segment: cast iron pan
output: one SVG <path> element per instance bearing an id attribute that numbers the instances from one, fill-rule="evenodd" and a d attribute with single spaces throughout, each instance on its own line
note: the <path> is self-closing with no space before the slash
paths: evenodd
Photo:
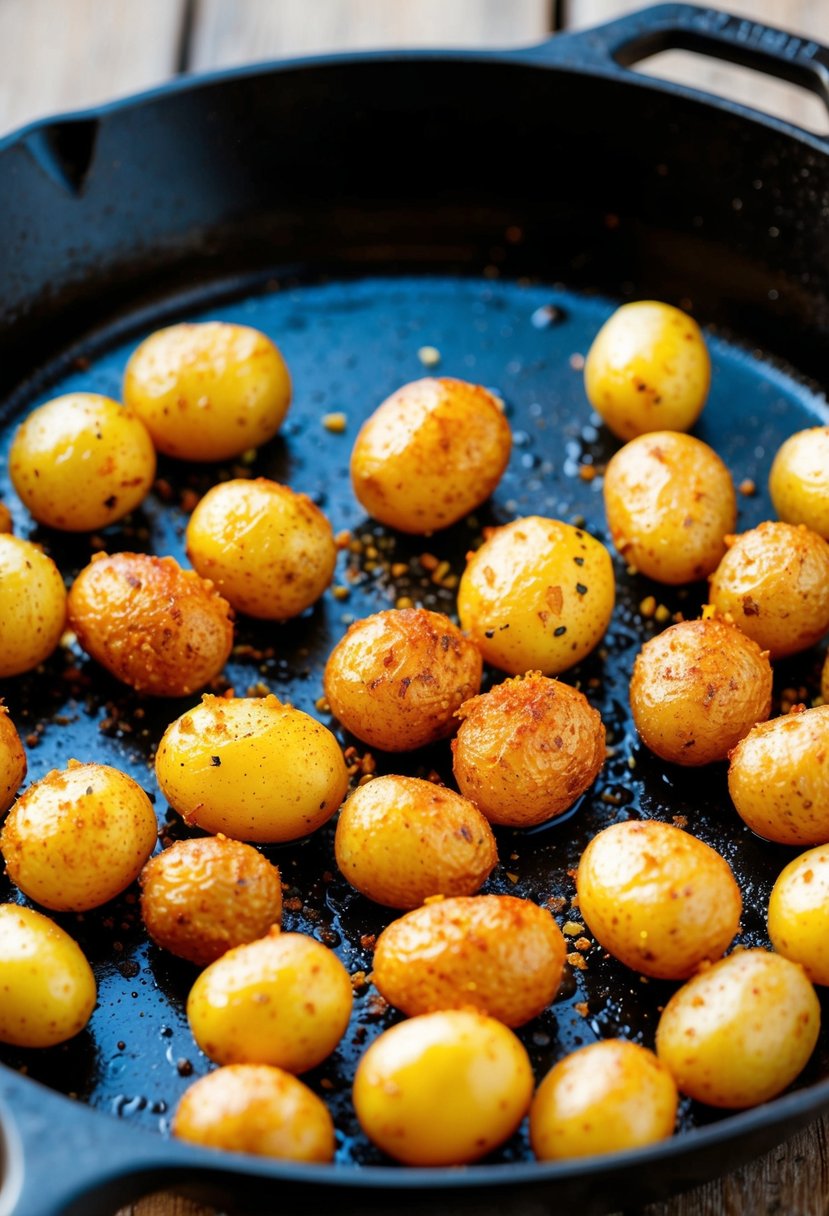
<path id="1" fill-rule="evenodd" d="M 342 554 L 336 584 L 352 588 L 346 601 L 328 593 L 312 611 L 284 627 L 241 622 L 227 680 L 239 693 L 266 688 L 315 714 L 324 660 L 348 622 L 404 597 L 452 613 L 454 591 L 431 581 L 429 553 L 458 571 L 482 527 L 533 512 L 578 521 L 607 541 L 599 478 L 586 480 L 580 466 L 601 466 L 617 446 L 587 407 L 577 360 L 619 298 L 652 296 L 680 303 L 706 325 L 715 367 L 711 399 L 697 430 L 758 493 L 741 498 L 740 525 L 751 526 L 771 513 L 764 489 L 773 451 L 790 432 L 829 418 L 823 393 L 829 309 L 826 143 L 775 119 L 636 76 L 621 65 L 677 45 L 748 64 L 824 93 L 829 51 L 711 10 L 667 5 L 527 51 L 354 56 L 286 64 L 180 84 L 98 111 L 34 126 L 0 146 L 0 461 L 21 413 L 56 393 L 83 388 L 117 395 L 127 354 L 151 328 L 178 318 L 222 317 L 257 325 L 280 343 L 295 378 L 296 398 L 284 430 L 247 468 L 304 489 L 359 543 Z M 2 1216 L 104 1213 L 150 1189 L 174 1185 L 239 1210 L 431 1213 L 436 1209 L 529 1216 L 575 1202 L 584 1213 L 638 1204 L 705 1180 L 759 1153 L 829 1106 L 829 1033 L 793 1091 L 753 1112 L 722 1116 L 685 1101 L 675 1140 L 618 1157 L 542 1166 L 532 1162 L 523 1132 L 487 1162 L 465 1169 L 411 1171 L 393 1166 L 360 1135 L 350 1105 L 350 1080 L 359 1050 L 394 1019 L 367 986 L 356 995 L 354 1020 L 338 1052 L 306 1079 L 330 1103 L 338 1128 L 337 1166 L 311 1169 L 201 1151 L 165 1138 L 178 1096 L 208 1065 L 189 1036 L 183 1005 L 195 971 L 147 944 L 132 891 L 97 913 L 57 918 L 79 939 L 96 968 L 101 1000 L 86 1033 L 45 1053 L 2 1049 Z M 680 819 L 729 858 L 745 894 L 742 942 L 766 944 L 764 912 L 771 883 L 791 853 L 753 838 L 730 808 L 722 765 L 691 773 L 660 765 L 639 746 L 630 723 L 626 686 L 634 652 L 660 627 L 638 607 L 652 593 L 673 612 L 697 613 L 706 589 L 663 590 L 618 568 L 620 602 L 603 648 L 565 678 L 579 682 L 603 714 L 614 750 L 600 779 L 567 819 L 530 833 L 499 832 L 501 864 L 486 889 L 554 902 L 560 922 L 571 918 L 572 870 L 588 838 L 616 818 Z M 346 463 L 358 424 L 393 388 L 424 373 L 416 352 L 426 344 L 440 349 L 440 372 L 488 384 L 503 395 L 516 440 L 512 464 L 494 499 L 474 517 L 428 540 L 401 537 L 365 519 L 350 492 Z M 31 779 L 75 756 L 119 765 L 150 790 L 172 837 L 184 831 L 156 792 L 150 759 L 162 729 L 192 701 L 142 703 L 70 646 L 32 675 L 4 682 L 0 690 L 28 741 Z M 592 947 L 568 973 L 555 1005 L 521 1032 L 539 1076 L 566 1050 L 617 1033 L 648 1044 L 671 986 L 642 980 Z M 285 923 L 335 947 L 351 972 L 371 969 L 371 941 L 385 914 L 349 889 L 335 870 L 331 825 L 306 842 L 269 851 L 287 882 Z M 31 525 L 1 474 L 0 492 L 15 509 L 17 532 L 43 542 L 69 579 L 97 547 L 181 553 L 188 498 L 236 470 L 165 464 L 146 507 L 99 538 L 61 536 Z M 816 695 L 820 654 L 779 666 L 776 689 Z M 446 744 L 403 761 L 407 772 L 451 776 Z M 346 434 L 328 433 L 321 416 L 344 411 Z M 379 771 L 399 771 L 401 761 L 377 755 Z M 0 900 L 21 898 L 0 878 Z"/>

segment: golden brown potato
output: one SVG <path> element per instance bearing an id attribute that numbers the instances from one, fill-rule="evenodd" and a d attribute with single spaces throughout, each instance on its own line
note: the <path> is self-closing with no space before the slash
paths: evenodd
<path id="1" fill-rule="evenodd" d="M 19 735 L 6 707 L 0 698 L 0 816 L 10 807 L 26 775 L 27 763 L 25 751 Z"/>
<path id="2" fill-rule="evenodd" d="M 183 570 L 173 558 L 126 552 L 112 555 L 99 554 L 79 573 L 70 590 L 68 602 L 69 623 L 85 651 L 120 680 L 141 692 L 158 696 L 179 697 L 199 689 L 219 674 L 230 653 L 233 641 L 232 609 L 211 583 L 194 572 Z"/>
<path id="3" fill-rule="evenodd" d="M 582 855 L 576 876 L 580 912 L 594 937 L 608 952 L 639 973 L 663 979 L 684 979 L 694 973 L 700 963 L 721 957 L 738 931 L 742 905 L 741 894 L 727 861 L 711 847 L 675 826 L 656 821 L 627 821 L 610 825 L 593 838 Z"/>
<path id="4" fill-rule="evenodd" d="M 829 847 L 824 845 L 807 851 L 790 862 L 779 875 L 772 890 L 768 907 L 768 929 L 774 951 L 802 966 L 812 983 L 829 986 Z"/>
<path id="5" fill-rule="evenodd" d="M 829 541 L 829 425 L 805 429 L 791 436 L 782 444 L 775 456 L 770 473 L 769 488 L 774 507 L 780 519 L 792 524 L 804 524 Z"/>
<path id="6" fill-rule="evenodd" d="M 582 693 L 560 682 L 530 671 L 526 677 L 508 680 L 464 704 L 457 713 L 463 722 L 452 744 L 455 776 L 462 794 L 474 802 L 490 822 L 524 828 L 543 822 L 566 811 L 594 781 L 605 760 L 605 730 L 598 712 L 591 707 Z"/>
<path id="7" fill-rule="evenodd" d="M 496 844 L 488 822 L 473 804 L 455 792 L 423 780 L 401 776 L 383 776 L 359 787 L 343 805 L 336 829 L 335 846 L 337 864 L 351 885 L 377 903 L 400 909 L 414 909 L 432 895 L 473 895 L 482 885 L 498 861 Z"/>
<path id="8" fill-rule="evenodd" d="M 391 1004 L 411 1016 L 443 1009 L 473 1007 L 513 1028 L 524 1024 L 542 1012 L 553 1000 L 560 984 L 566 950 L 564 939 L 550 912 L 524 899 L 509 896 L 483 895 L 433 901 L 392 922 L 377 939 L 373 962 L 373 980 L 379 992 Z"/>
<path id="9" fill-rule="evenodd" d="M 799 652 L 815 644 L 829 629 L 829 543 L 803 525 L 767 521 L 735 538 L 710 580 L 710 601 L 719 612 L 730 615 L 736 625 L 775 659 Z"/>
<path id="10" fill-rule="evenodd" d="M 643 574 L 665 584 L 681 584 L 700 579 L 713 572 L 726 551 L 725 538 L 735 528 L 737 511 L 732 477 L 719 457 L 708 445 L 691 436 L 677 432 L 657 431 L 634 438 L 614 455 L 607 466 L 603 487 L 607 519 L 614 545 L 625 560 Z"/>
<path id="11" fill-rule="evenodd" d="M 387 751 L 408 751 L 446 737 L 455 729 L 454 713 L 465 699 L 479 690 L 482 668 L 480 652 L 445 615 L 423 609 L 386 610 L 354 623 L 330 655 L 324 673 L 324 690 L 332 712 L 351 733 L 372 746 Z"/>
<path id="12" fill-rule="evenodd" d="M 772 670 L 766 653 L 740 630 L 726 621 L 713 618 L 675 624 L 646 643 L 635 659 L 630 689 L 631 708 L 635 725 L 646 746 L 663 759 L 686 766 L 698 766 L 725 759 L 731 750 L 757 722 L 767 719 L 771 708 Z"/>
<path id="13" fill-rule="evenodd" d="M 754 727 L 731 752 L 728 780 L 730 794 L 739 815 L 757 835 L 782 844 L 804 846 L 829 843 L 829 704 L 764 722 Z"/>
<path id="14" fill-rule="evenodd" d="M 402 386 L 376 410 L 359 432 L 351 457 L 351 478 L 356 497 L 372 517 L 401 531 L 416 534 L 428 534 L 456 522 L 488 498 L 499 482 L 511 455 L 511 431 L 496 398 L 483 387 L 451 378 L 427 378 Z"/>
<path id="15" fill-rule="evenodd" d="M 0 502 L 0 534 L 9 534 L 13 532 L 13 526 L 11 514 L 4 503 Z"/>
<path id="16" fill-rule="evenodd" d="M 205 1147 L 293 1161 L 323 1163 L 332 1161 L 335 1147 L 334 1126 L 328 1109 L 319 1097 L 293 1075 L 268 1065 L 235 1064 L 220 1068 L 200 1078 L 183 1094 L 170 1129 L 177 1138 Z"/>
<path id="17" fill-rule="evenodd" d="M 66 614 L 66 592 L 61 574 L 54 562 L 36 544 L 5 533 L 0 533 L 0 678 L 17 675 L 35 668 L 56 649 L 64 629 Z"/>
<path id="18" fill-rule="evenodd" d="M 220 836 L 179 841 L 149 861 L 140 875 L 142 917 L 152 939 L 161 947 L 200 966 L 209 964 L 233 947 L 265 936 L 272 926 L 281 924 L 282 892 L 279 870 L 252 846 Z"/>

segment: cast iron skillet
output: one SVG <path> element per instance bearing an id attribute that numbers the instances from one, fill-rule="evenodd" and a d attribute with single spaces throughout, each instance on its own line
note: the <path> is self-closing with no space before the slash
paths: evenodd
<path id="1" fill-rule="evenodd" d="M 260 452 L 253 467 L 316 495 L 338 528 L 351 528 L 360 543 L 343 557 L 336 581 L 352 588 L 347 602 L 329 595 L 302 619 L 280 628 L 241 623 L 228 677 L 238 691 L 266 686 L 314 713 L 325 656 L 347 621 L 407 596 L 451 612 L 453 591 L 432 581 L 424 549 L 457 571 L 482 525 L 536 512 L 577 520 L 606 540 L 599 481 L 580 477 L 579 466 L 601 465 L 616 446 L 587 409 L 576 359 L 619 298 L 657 296 L 691 309 L 706 326 L 716 366 L 711 399 L 697 431 L 724 455 L 738 482 L 752 477 L 761 492 L 741 500 L 741 524 L 751 526 L 770 512 L 763 490 L 772 453 L 787 433 L 828 417 L 823 394 L 829 310 L 826 142 L 777 120 L 633 75 L 624 66 L 658 50 L 683 46 L 753 66 L 825 93 L 829 52 L 811 43 L 709 10 L 667 5 L 526 51 L 368 55 L 299 62 L 176 84 L 129 102 L 31 127 L 0 146 L 0 458 L 20 412 L 61 390 L 85 388 L 117 394 L 126 354 L 153 327 L 179 317 L 221 316 L 257 324 L 278 339 L 296 378 L 296 400 L 283 435 Z M 318 1170 L 201 1152 L 159 1137 L 190 1074 L 207 1070 L 188 1033 L 182 1005 L 194 972 L 146 944 L 131 893 L 98 914 L 61 918 L 95 964 L 101 999 L 88 1033 L 49 1053 L 2 1050 L 2 1216 L 106 1212 L 149 1189 L 180 1184 L 212 1201 L 260 1211 L 462 1211 L 529 1216 L 571 1202 L 587 1213 L 645 1201 L 702 1181 L 759 1153 L 829 1106 L 828 1036 L 794 1091 L 755 1111 L 724 1117 L 685 1102 L 673 1142 L 619 1157 L 543 1166 L 531 1162 L 522 1134 L 486 1163 L 463 1170 L 413 1172 L 391 1166 L 357 1132 L 348 1092 L 355 1055 L 393 1018 L 362 989 L 342 1048 L 308 1080 L 330 1103 L 338 1125 L 338 1165 Z M 720 767 L 697 774 L 667 769 L 641 750 L 630 727 L 625 689 L 633 653 L 659 626 L 639 605 L 652 592 L 672 611 L 697 612 L 706 588 L 667 593 L 619 567 L 620 603 L 604 649 L 572 672 L 605 716 L 615 750 L 602 777 L 569 818 L 537 833 L 499 835 L 502 863 L 488 888 L 554 902 L 560 922 L 573 916 L 571 870 L 588 837 L 617 817 L 677 817 L 729 857 L 746 895 L 742 942 L 765 944 L 764 907 L 772 881 L 790 854 L 758 841 L 735 819 Z M 440 371 L 489 383 L 504 396 L 517 442 L 508 474 L 490 506 L 429 542 L 399 538 L 363 519 L 347 487 L 347 456 L 357 423 L 399 383 L 423 373 L 416 352 L 424 344 L 441 349 Z M 154 791 L 149 759 L 161 730 L 187 703 L 141 704 L 70 647 L 32 676 L 4 682 L 2 691 L 28 739 L 32 779 L 74 755 L 119 764 Z M 613 1033 L 649 1043 L 669 986 L 642 982 L 593 947 L 569 974 L 555 1006 L 521 1033 L 539 1075 L 566 1050 Z M 335 875 L 329 827 L 310 841 L 273 852 L 289 885 L 285 922 L 335 946 L 352 972 L 371 968 L 370 939 L 384 919 Z M 180 552 L 186 496 L 233 469 L 190 470 L 168 463 L 146 508 L 101 538 L 105 547 Z M 43 541 L 70 577 L 98 542 L 34 529 L 14 500 L 18 532 Z M 780 667 L 777 687 L 814 695 L 821 655 Z M 446 748 L 410 759 L 409 772 L 449 774 Z M 319 416 L 341 409 L 350 420 L 345 436 L 326 432 Z M 20 898 L 3 879 L 0 898 Z"/>

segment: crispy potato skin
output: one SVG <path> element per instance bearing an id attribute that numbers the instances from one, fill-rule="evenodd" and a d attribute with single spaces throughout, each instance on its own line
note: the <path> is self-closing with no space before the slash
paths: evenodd
<path id="1" fill-rule="evenodd" d="M 829 986 L 829 847 L 823 845 L 807 851 L 789 863 L 778 876 L 771 893 L 768 909 L 768 929 L 773 948 L 778 953 L 802 966 L 812 983 Z"/>
<path id="2" fill-rule="evenodd" d="M 774 459 L 770 474 L 769 489 L 774 507 L 780 519 L 791 524 L 803 524 L 829 541 L 829 426 L 808 428 L 790 436 L 779 449 Z"/>
<path id="3" fill-rule="evenodd" d="M 699 766 L 723 759 L 757 722 L 766 720 L 771 710 L 772 672 L 768 657 L 757 644 L 731 624 L 715 618 L 677 623 L 647 642 L 635 659 L 630 688 L 630 700 L 634 723 L 645 745 L 661 758 L 684 766 Z"/>
<path id="4" fill-rule="evenodd" d="M 291 1074 L 271 1066 L 236 1064 L 220 1068 L 200 1078 L 183 1094 L 170 1129 L 177 1138 L 209 1148 L 301 1162 L 326 1163 L 333 1160 L 335 1145 L 333 1122 L 326 1106 L 309 1088 Z"/>
<path id="5" fill-rule="evenodd" d="M 5 705 L 0 701 L 0 814 L 4 813 L 11 806 L 27 772 L 27 760 L 21 739 Z"/>
<path id="6" fill-rule="evenodd" d="M 514 1132 L 529 1107 L 534 1081 L 527 1053 L 515 1035 L 501 1023 L 472 1010 L 448 1010 L 419 1016 L 393 1026 L 372 1043 L 358 1065 L 354 1085 L 354 1106 L 361 1125 L 368 1138 L 397 1160 L 412 1166 L 438 1166 L 459 1165 L 479 1159 L 505 1141 Z"/>
<path id="7" fill-rule="evenodd" d="M 336 863 L 352 886 L 377 903 L 400 909 L 414 909 L 430 896 L 472 895 L 479 889 L 497 863 L 497 847 L 488 821 L 472 803 L 455 792 L 420 779 L 400 776 L 383 776 L 357 788 L 342 807 L 335 835 Z"/>
<path id="8" fill-rule="evenodd" d="M 803 968 L 778 955 L 760 949 L 740 950 L 698 974 L 674 994 L 664 1008 L 656 1033 L 656 1053 L 673 1075 L 681 1092 L 697 1100 L 718 1108 L 741 1109 L 767 1101 L 787 1087 L 803 1069 L 813 1051 L 820 1028 L 820 1004 Z"/>
<path id="9" fill-rule="evenodd" d="M 445 615 L 423 609 L 391 609 L 355 622 L 329 656 L 324 673 L 324 690 L 332 712 L 351 733 L 372 746 L 387 751 L 408 751 L 445 738 L 455 730 L 455 710 L 480 688 L 482 665 L 480 652 Z"/>
<path id="10" fill-rule="evenodd" d="M 231 948 L 264 936 L 273 927 L 281 924 L 282 892 L 279 870 L 253 847 L 220 835 L 212 838 L 200 838 L 177 842 L 148 862 L 141 873 L 141 911 L 146 928 L 156 944 L 199 966 L 206 966 Z"/>
<path id="11" fill-rule="evenodd" d="M 29 897 L 44 906 L 57 911 L 85 911 L 113 899 L 137 877 L 157 843 L 157 822 L 148 796 L 133 779 L 113 767 L 71 760 L 66 770 L 54 770 L 25 790 L 10 812 L 0 834 L 0 845 L 10 878 Z"/>
<path id="12" fill-rule="evenodd" d="M 403 532 L 424 535 L 457 522 L 487 499 L 498 484 L 509 461 L 512 443 L 510 428 L 496 398 L 483 387 L 452 378 L 427 378 L 402 386 L 377 409 L 360 430 L 351 457 L 351 478 L 356 497 L 372 517 Z"/>
<path id="13" fill-rule="evenodd" d="M 728 780 L 730 794 L 739 815 L 757 835 L 781 844 L 801 846 L 829 843 L 829 704 L 773 719 L 754 727 L 731 752 Z"/>
<path id="14" fill-rule="evenodd" d="M 480 649 L 486 662 L 513 675 L 535 670 L 553 676 L 581 661 L 600 642 L 610 620 L 615 600 L 615 583 L 611 559 L 606 547 L 583 530 L 553 519 L 531 516 L 488 531 L 483 545 L 469 557 L 458 590 L 458 611 L 461 625 Z"/>
<path id="15" fill-rule="evenodd" d="M 720 613 L 730 615 L 736 625 L 775 659 L 797 653 L 815 644 L 829 629 L 829 543 L 805 526 L 769 521 L 735 538 L 710 580 L 710 601 Z"/>
<path id="16" fill-rule="evenodd" d="M 35 668 L 55 650 L 63 633 L 66 616 L 66 592 L 62 577 L 55 563 L 34 544 L 0 531 L 0 678 L 17 675 Z"/>
<path id="17" fill-rule="evenodd" d="M 124 552 L 112 555 L 98 554 L 78 575 L 70 590 L 68 602 L 69 623 L 84 650 L 117 678 L 142 693 L 158 696 L 177 697 L 196 691 L 218 675 L 229 656 L 234 639 L 230 606 L 211 584 L 192 571 L 184 571 L 173 558 Z"/>
<path id="18" fill-rule="evenodd" d="M 373 963 L 373 981 L 384 999 L 410 1016 L 450 1008 L 474 1008 L 514 1028 L 535 1017 L 552 1002 L 560 984 L 566 950 L 564 939 L 550 912 L 528 901 L 509 896 L 483 895 L 445 899 L 416 909 L 390 924 L 377 939 Z"/>
<path id="19" fill-rule="evenodd" d="M 741 894 L 727 861 L 708 845 L 677 827 L 656 821 L 627 821 L 608 826 L 590 841 L 581 858 L 577 873 L 577 888 L 580 911 L 592 934 L 609 953 L 642 974 L 663 979 L 685 979 L 703 962 L 721 957 L 738 931 L 742 905 Z"/>
<path id="20" fill-rule="evenodd" d="M 634 438 L 614 455 L 607 466 L 603 487 L 607 519 L 614 545 L 627 562 L 643 574 L 665 584 L 679 585 L 703 578 L 715 569 L 726 552 L 725 536 L 734 530 L 737 515 L 736 498 L 731 476 L 723 462 L 708 445 L 691 436 L 677 432 L 657 431 Z"/>
<path id="21" fill-rule="evenodd" d="M 576 689 L 532 671 L 526 677 L 507 680 L 490 691 L 465 702 L 456 715 L 463 721 L 452 744 L 454 773 L 461 792 L 476 804 L 490 822 L 515 827 L 528 827 L 547 821 L 568 809 L 594 781 L 605 760 L 605 730 L 599 714 Z"/>
<path id="22" fill-rule="evenodd" d="M 609 1038 L 577 1050 L 558 1062 L 542 1080 L 535 1094 L 530 1113 L 530 1137 L 533 1150 L 539 1161 L 559 1160 L 612 1153 L 645 1146 L 668 1138 L 673 1134 L 678 1104 L 677 1088 L 669 1071 L 652 1052 L 632 1042 Z"/>

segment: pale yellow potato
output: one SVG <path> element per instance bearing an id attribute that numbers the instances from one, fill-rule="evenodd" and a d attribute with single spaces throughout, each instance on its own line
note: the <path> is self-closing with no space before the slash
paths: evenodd
<path id="1" fill-rule="evenodd" d="M 378 937 L 373 960 L 373 982 L 385 1000 L 410 1016 L 443 1009 L 474 1008 L 514 1028 L 536 1018 L 553 1000 L 559 987 L 566 954 L 565 941 L 549 910 L 512 896 L 480 895 L 468 897 L 455 897 L 429 903 L 392 922 Z"/>
<path id="2" fill-rule="evenodd" d="M 200 575 L 211 580 L 234 609 L 251 617 L 269 620 L 284 620 L 298 615 L 317 600 L 331 582 L 336 560 L 336 547 L 330 522 L 307 496 L 265 478 L 231 480 L 212 487 L 198 503 L 189 520 L 186 533 L 187 556 Z"/>
<path id="3" fill-rule="evenodd" d="M 678 1102 L 677 1087 L 669 1071 L 651 1051 L 626 1040 L 608 1039 L 577 1050 L 560 1060 L 546 1075 L 537 1089 L 530 1112 L 530 1139 L 535 1156 L 543 1161 L 602 1155 L 642 1147 L 669 1138 L 674 1132 Z"/>
<path id="4" fill-rule="evenodd" d="M 730 472 L 712 448 L 692 436 L 672 431 L 656 431 L 632 439 L 611 458 L 605 473 L 603 488 L 607 519 L 613 543 L 625 560 L 643 574 L 665 584 L 683 584 L 705 577 L 714 570 L 726 551 L 725 537 L 734 531 L 737 515 L 736 498 Z"/>
<path id="5" fill-rule="evenodd" d="M 829 629 L 829 542 L 803 525 L 767 521 L 733 539 L 729 549 L 710 579 L 709 600 L 720 613 L 729 614 L 737 626 L 775 659 L 802 651 L 818 642 Z"/>
<path id="6" fill-rule="evenodd" d="M 27 760 L 21 739 L 6 707 L 0 698 L 0 816 L 11 806 L 27 772 Z"/>
<path id="7" fill-rule="evenodd" d="M 265 938 L 233 948 L 207 967 L 196 980 L 187 1000 L 187 1014 L 194 1039 L 209 1058 L 220 1064 L 252 1063 L 272 1065 L 292 1073 L 302 1073 L 321 1063 L 336 1047 L 347 1028 L 352 1006 L 352 989 L 349 974 L 334 953 L 312 937 L 273 929 Z"/>
<path id="8" fill-rule="evenodd" d="M 0 532 L 0 678 L 14 676 L 35 668 L 55 650 L 64 630 L 66 614 L 66 592 L 62 577 L 55 563 L 35 544 Z"/>
<path id="9" fill-rule="evenodd" d="M 829 847 L 823 845 L 805 852 L 788 864 L 779 875 L 772 890 L 768 907 L 768 929 L 771 942 L 777 953 L 802 966 L 813 984 L 829 985 Z"/>
<path id="10" fill-rule="evenodd" d="M 527 1053 L 517 1037 L 501 1023 L 472 1010 L 449 1010 L 422 1015 L 393 1026 L 372 1043 L 358 1064 L 353 1093 L 355 1110 L 363 1131 L 378 1147 L 404 1164 L 415 1166 L 452 1166 L 475 1161 L 498 1147 L 513 1134 L 530 1105 L 534 1079 Z"/>
<path id="11" fill-rule="evenodd" d="M 803 524 L 829 541 L 829 426 L 820 426 L 804 430 L 790 436 L 781 446 L 775 456 L 769 477 L 769 489 L 773 505 L 780 519 L 792 524 Z"/>
<path id="12" fill-rule="evenodd" d="M 11 513 L 8 508 L 4 503 L 0 502 L 0 534 L 13 533 L 13 525 Z"/>
<path id="13" fill-rule="evenodd" d="M 598 943 L 612 955 L 639 973 L 662 979 L 684 979 L 693 974 L 701 963 L 721 957 L 738 931 L 742 905 L 741 893 L 729 865 L 719 853 L 692 835 L 672 825 L 652 820 L 623 822 L 610 825 L 591 840 L 580 859 L 576 880 L 580 914 Z"/>
<path id="14" fill-rule="evenodd" d="M 386 751 L 408 751 L 431 743 L 450 735 L 456 727 L 455 710 L 480 688 L 482 665 L 480 652 L 444 614 L 414 608 L 382 611 L 354 623 L 329 656 L 324 673 L 324 693 L 332 711 L 347 730 L 366 743 Z"/>
<path id="15" fill-rule="evenodd" d="M 92 971 L 80 947 L 68 934 L 50 919 L 37 911 L 11 904 L 1 904 L 0 910 L 0 1041 L 20 1047 L 33 1048 L 51 1047 L 72 1038 L 85 1027 L 95 1007 L 96 986 Z"/>
<path id="16" fill-rule="evenodd" d="M 495 489 L 508 464 L 512 442 L 510 429 L 497 399 L 483 387 L 452 378 L 427 378 L 402 386 L 382 404 L 360 429 L 351 457 L 351 478 L 356 497 L 372 517 L 402 532 L 426 535 L 457 522 L 487 499 Z"/>
<path id="17" fill-rule="evenodd" d="M 377 903 L 400 909 L 414 909 L 431 896 L 471 895 L 478 891 L 497 863 L 497 847 L 488 822 L 474 804 L 453 791 L 416 778 L 392 775 L 379 777 L 356 789 L 342 807 L 335 834 L 335 850 L 338 867 L 353 887 Z"/>
<path id="18" fill-rule="evenodd" d="M 123 389 L 124 402 L 144 421 L 158 450 L 170 456 L 201 462 L 226 460 L 264 443 L 276 434 L 289 407 L 292 386 L 285 362 L 274 343 L 256 329 L 223 321 L 179 324 L 153 333 L 135 350 L 126 367 Z"/>
<path id="19" fill-rule="evenodd" d="M 108 397 L 81 392 L 54 398 L 30 413 L 16 432 L 8 456 L 9 475 L 21 500 L 39 523 L 65 531 L 89 531 L 104 528 L 139 506 L 150 490 L 155 476 L 156 456 L 150 434 L 137 414 Z"/>
<path id="20" fill-rule="evenodd" d="M 281 702 L 272 694 L 262 698 L 227 698 L 204 695 L 200 705 L 184 713 L 167 728 L 156 753 L 155 772 L 164 797 L 188 824 L 236 839 L 268 844 L 302 838 L 326 823 L 340 806 L 348 788 L 348 775 L 342 752 L 332 732 L 309 715 Z"/>
<path id="21" fill-rule="evenodd" d="M 203 1147 L 300 1162 L 325 1163 L 333 1160 L 335 1146 L 334 1125 L 328 1109 L 319 1097 L 293 1075 L 269 1065 L 237 1064 L 220 1068 L 200 1078 L 183 1094 L 173 1119 L 171 1130 L 175 1137 Z"/>
<path id="22" fill-rule="evenodd" d="M 54 770 L 30 786 L 11 809 L 0 834 L 0 844 L 9 877 L 29 898 L 56 911 L 83 911 L 100 906 L 119 894 L 135 880 L 157 843 L 157 820 L 148 795 L 131 777 L 107 765 L 70 761 L 66 770 Z"/>
<path id="23" fill-rule="evenodd" d="M 757 835 L 781 844 L 803 846 L 829 843 L 829 704 L 784 716 L 759 724 L 740 741 L 731 753 L 728 777 L 729 791 L 738 814 Z"/>
<path id="24" fill-rule="evenodd" d="M 142 693 L 178 698 L 200 689 L 220 673 L 234 644 L 231 607 L 212 585 L 193 571 L 184 571 L 173 558 L 126 552 L 110 555 L 99 553 L 78 575 L 69 591 L 68 620 L 84 650 L 118 679 Z"/>
<path id="25" fill-rule="evenodd" d="M 727 621 L 714 618 L 680 622 L 645 643 L 635 660 L 630 687 L 630 701 L 634 723 L 645 745 L 661 758 L 685 766 L 700 766 L 727 758 L 731 750 L 757 723 L 768 718 L 771 707 L 772 673 L 768 657 L 755 642 Z"/>
<path id="26" fill-rule="evenodd" d="M 655 1038 L 658 1057 L 672 1073 L 680 1091 L 698 1101 L 720 1108 L 741 1109 L 767 1101 L 785 1089 L 802 1071 L 814 1049 L 820 1027 L 820 1004 L 802 966 L 761 949 L 740 950 L 697 974 L 671 997 L 662 1013 Z"/>
<path id="27" fill-rule="evenodd" d="M 200 966 L 209 964 L 233 947 L 262 937 L 275 925 L 281 925 L 282 891 L 279 870 L 252 846 L 219 835 L 176 842 L 146 864 L 140 875 L 142 916 L 149 935 L 159 946 Z"/>
<path id="28" fill-rule="evenodd" d="M 579 662 L 599 644 L 610 621 L 615 599 L 615 583 L 611 559 L 606 547 L 582 529 L 551 519 L 532 515 L 487 532 L 483 545 L 470 556 L 458 590 L 458 611 L 461 625 L 480 649 L 486 662 L 513 675 L 535 670 L 554 676 Z"/>
<path id="29" fill-rule="evenodd" d="M 456 714 L 463 721 L 452 744 L 454 774 L 462 793 L 476 804 L 490 822 L 517 827 L 529 827 L 549 820 L 567 810 L 592 784 L 605 761 L 605 730 L 600 716 L 579 690 L 531 671 L 525 677 L 508 680 L 464 704 Z"/>
<path id="30" fill-rule="evenodd" d="M 687 431 L 692 427 L 705 405 L 710 385 L 711 363 L 703 336 L 696 322 L 677 308 L 658 301 L 646 300 L 624 305 L 617 309 L 598 332 L 587 355 L 584 368 L 585 388 L 589 401 L 615 435 L 627 440 L 650 431 L 664 430 Z"/>

